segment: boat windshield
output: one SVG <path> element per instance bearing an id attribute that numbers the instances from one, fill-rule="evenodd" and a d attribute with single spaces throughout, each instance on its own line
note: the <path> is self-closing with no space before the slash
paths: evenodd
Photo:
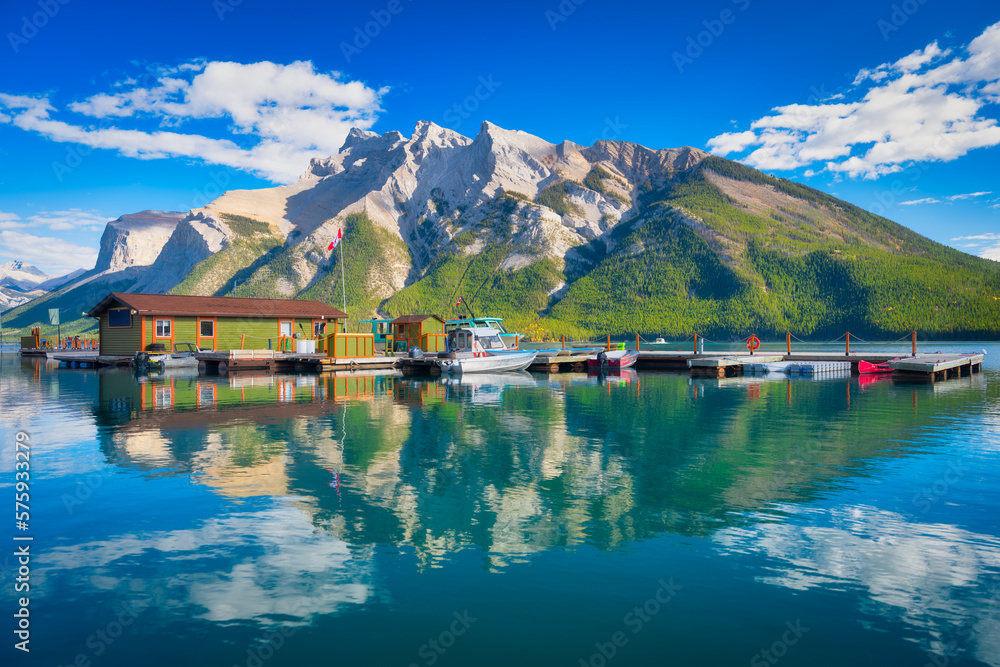
<path id="1" fill-rule="evenodd" d="M 487 318 L 478 318 L 476 319 L 469 319 L 451 320 L 446 323 L 446 331 L 450 331 L 459 328 L 488 328 L 497 330 L 502 334 L 510 333 L 504 327 L 501 319 Z"/>
<path id="2" fill-rule="evenodd" d="M 483 336 L 479 339 L 483 348 L 487 350 L 504 350 L 506 348 L 499 336 Z"/>
<path id="3" fill-rule="evenodd" d="M 477 326 L 496 329 L 502 333 L 507 333 L 500 320 L 490 319 L 486 319 L 488 320 L 477 321 Z"/>

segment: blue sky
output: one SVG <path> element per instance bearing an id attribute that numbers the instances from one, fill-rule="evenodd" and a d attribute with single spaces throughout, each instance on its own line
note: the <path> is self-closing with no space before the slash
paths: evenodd
<path id="1" fill-rule="evenodd" d="M 545 138 L 589 144 L 600 138 L 628 140 L 656 149 L 690 145 L 745 161 L 765 171 L 806 183 L 893 219 L 931 238 L 976 253 L 1000 258 L 1000 131 L 996 123 L 1000 92 L 1000 25 L 1000 4 L 989 2 L 923 0 L 814 3 L 755 0 L 717 0 L 699 3 L 628 3 L 587 0 L 470 3 L 405 0 L 264 3 L 257 0 L 178 0 L 165 9 L 145 3 L 68 0 L 6 0 L 0 10 L 0 260 L 23 259 L 52 274 L 92 266 L 105 220 L 144 209 L 185 210 L 202 205 L 224 189 L 265 187 L 293 179 L 305 169 L 309 156 L 334 154 L 352 124 L 380 132 L 398 129 L 408 136 L 422 118 L 474 137 L 483 119 Z"/>

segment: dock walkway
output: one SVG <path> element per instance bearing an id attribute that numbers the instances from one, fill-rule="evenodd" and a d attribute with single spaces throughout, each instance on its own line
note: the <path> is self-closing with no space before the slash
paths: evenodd
<path id="1" fill-rule="evenodd" d="M 640 352 L 637 368 L 678 367 L 682 363 L 687 365 L 693 377 L 708 377 L 719 378 L 743 375 L 746 365 L 780 362 L 813 362 L 820 363 L 841 362 L 850 363 L 851 373 L 858 376 L 858 363 L 863 360 L 873 364 L 886 363 L 894 369 L 892 378 L 928 381 L 937 381 L 981 372 L 984 354 L 922 354 L 901 358 L 897 354 L 867 353 L 847 355 L 824 353 L 799 353 L 791 355 L 731 355 L 709 354 L 700 355 L 675 353 L 670 357 L 662 356 L 671 353 L 657 352 Z"/>

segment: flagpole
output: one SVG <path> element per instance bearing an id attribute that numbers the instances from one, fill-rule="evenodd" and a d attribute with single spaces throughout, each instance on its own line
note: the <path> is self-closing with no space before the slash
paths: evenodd
<path id="1" fill-rule="evenodd" d="M 341 237 L 339 244 L 341 248 L 341 257 L 342 279 L 343 301 L 344 311 L 346 316 L 346 281 L 344 265 L 343 241 Z M 345 317 L 345 334 L 346 332 L 347 319 Z"/>

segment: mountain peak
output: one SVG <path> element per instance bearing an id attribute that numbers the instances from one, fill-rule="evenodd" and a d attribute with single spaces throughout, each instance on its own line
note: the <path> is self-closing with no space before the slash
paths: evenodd
<path id="1" fill-rule="evenodd" d="M 353 147 L 361 144 L 368 140 L 379 136 L 377 133 L 370 131 L 363 130 L 357 127 L 353 127 L 349 129 L 348 135 L 340 149 L 341 153 Z"/>
<path id="2" fill-rule="evenodd" d="M 0 266 L 0 272 L 22 272 L 28 274 L 42 277 L 46 277 L 48 275 L 30 264 L 26 264 L 22 261 L 18 260 L 13 260 Z"/>

